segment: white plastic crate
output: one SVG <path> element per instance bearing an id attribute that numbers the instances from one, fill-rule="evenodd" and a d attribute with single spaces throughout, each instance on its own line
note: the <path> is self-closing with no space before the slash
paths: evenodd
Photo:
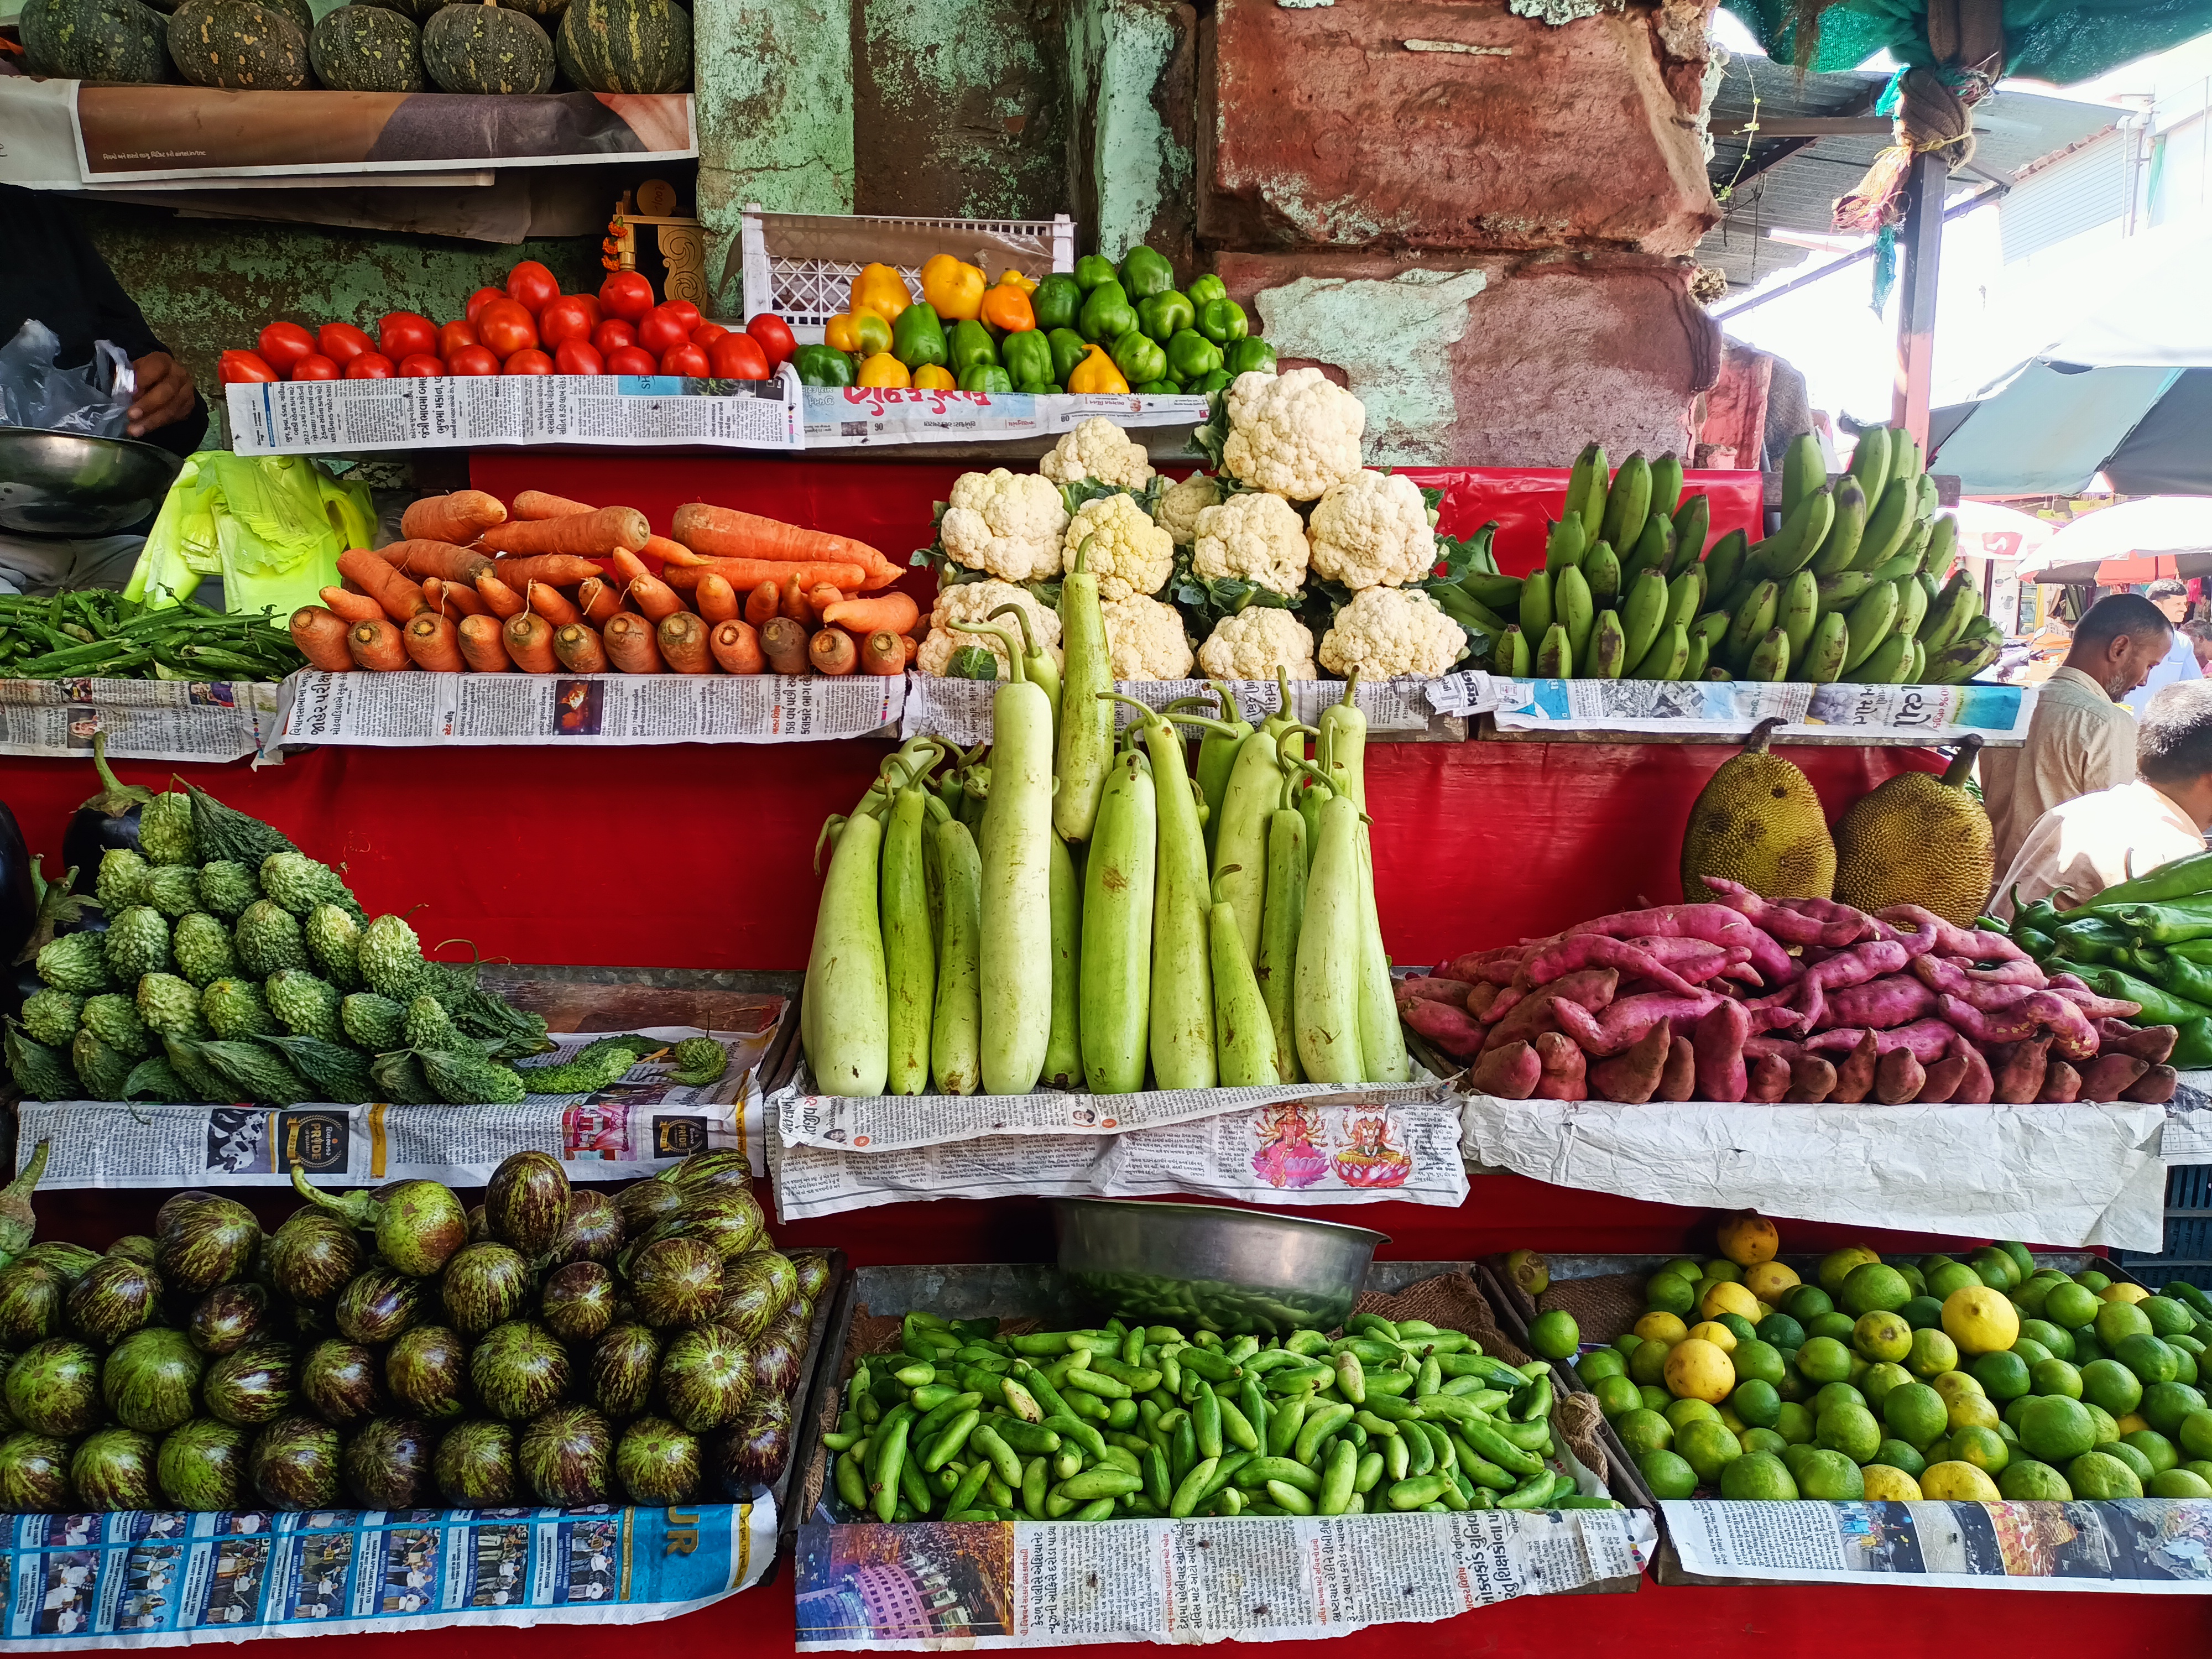
<path id="1" fill-rule="evenodd" d="M 918 293 L 920 264 L 938 252 L 981 265 L 992 280 L 1009 266 L 1033 277 L 1074 270 L 1074 222 L 1065 214 L 1049 221 L 988 221 L 947 218 L 779 214 L 750 203 L 742 215 L 740 251 L 744 316 L 767 310 L 781 315 L 800 342 L 821 342 L 827 320 L 847 310 L 853 281 L 866 264 L 893 264 Z"/>

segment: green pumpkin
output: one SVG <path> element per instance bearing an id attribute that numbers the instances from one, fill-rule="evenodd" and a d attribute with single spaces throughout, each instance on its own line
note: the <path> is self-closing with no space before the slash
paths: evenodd
<path id="1" fill-rule="evenodd" d="M 167 21 L 158 12 L 136 0 L 27 0 L 19 21 L 27 67 L 33 75 L 104 82 L 145 84 L 174 82 L 178 77 L 167 45 Z"/>
<path id="2" fill-rule="evenodd" d="M 228 89 L 287 90 L 305 88 L 309 83 L 308 35 L 285 10 L 253 0 L 185 0 L 168 21 L 167 42 L 170 54 L 185 79 L 196 85 Z"/>
<path id="3" fill-rule="evenodd" d="M 443 6 L 424 27 L 422 44 L 423 63 L 431 79 L 445 92 L 475 94 L 542 94 L 551 89 L 556 66 L 551 41 L 540 24 L 526 14 L 485 1 L 486 4 L 460 3 Z"/>
<path id="4" fill-rule="evenodd" d="M 676 93 L 690 89 L 692 76 L 692 27 L 690 15 L 669 0 L 571 0 L 556 37 L 556 57 L 562 72 L 578 87 L 594 93 L 621 94 Z"/>
<path id="5" fill-rule="evenodd" d="M 380 6 L 349 3 L 332 11 L 313 27 L 309 52 L 316 75 L 325 87 L 346 91 L 409 92 L 422 90 L 427 84 L 422 64 L 419 29 L 407 16 Z"/>

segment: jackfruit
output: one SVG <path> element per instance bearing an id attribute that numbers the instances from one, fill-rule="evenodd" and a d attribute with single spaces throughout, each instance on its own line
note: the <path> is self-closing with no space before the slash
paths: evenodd
<path id="1" fill-rule="evenodd" d="M 1960 927 L 1970 927 L 1983 908 L 1996 876 L 1993 830 L 1981 801 L 1966 787 L 1982 739 L 1970 735 L 1946 773 L 1908 772 L 1889 779 L 1849 807 L 1835 826 L 1837 870 L 1833 897 L 1870 913 L 1899 902 L 1918 905 Z"/>
<path id="2" fill-rule="evenodd" d="M 1770 719 L 1756 726 L 1740 753 L 1724 763 L 1707 782 L 1691 808 L 1684 836 L 1680 873 L 1686 900 L 1700 903 L 1711 896 L 1702 878 L 1709 875 L 1737 881 L 1767 897 L 1832 897 L 1838 855 L 1816 794 L 1808 777 L 1792 763 L 1767 751 L 1772 732 L 1782 721 Z"/>

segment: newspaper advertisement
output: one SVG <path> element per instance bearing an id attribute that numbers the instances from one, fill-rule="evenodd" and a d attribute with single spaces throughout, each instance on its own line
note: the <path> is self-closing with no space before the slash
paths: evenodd
<path id="1" fill-rule="evenodd" d="M 362 1632 L 404 1633 L 472 1625 L 520 1629 L 551 1624 L 629 1625 L 675 1617 L 729 1596 L 760 1580 L 775 1558 L 775 1504 L 764 1490 L 749 1502 L 654 1510 L 609 1507 L 459 1510 L 184 1513 L 149 1511 L 10 1515 L 1 1553 L 9 1590 L 0 1651 L 151 1647 Z"/>
<path id="2" fill-rule="evenodd" d="M 447 376 L 234 385 L 227 390 L 234 447 L 241 454 L 325 453 L 395 448 L 562 445 L 629 447 L 687 445 L 755 449 L 793 449 L 803 447 L 798 381 L 788 372 L 774 381 L 754 383 L 665 376 L 572 375 Z"/>
<path id="3" fill-rule="evenodd" d="M 2212 1070 L 2184 1071 L 2180 1072 L 2174 1094 L 2167 1104 L 2167 1115 L 2161 1146 L 2162 1160 L 2168 1165 L 2212 1163 Z"/>
<path id="4" fill-rule="evenodd" d="M 134 1103 L 26 1102 L 20 1106 L 19 1147 L 52 1143 L 43 1188 L 169 1188 L 216 1186 L 286 1186 L 295 1164 L 320 1185 L 368 1186 L 403 1178 L 433 1179 L 454 1187 L 480 1187 L 505 1158 L 526 1149 L 551 1152 L 568 1165 L 574 1181 L 613 1181 L 649 1176 L 698 1152 L 738 1149 L 764 1169 L 761 1096 L 753 1074 L 775 1037 L 775 1017 L 757 1031 L 706 1031 L 687 1027 L 646 1028 L 640 1033 L 670 1043 L 705 1035 L 721 1044 L 730 1058 L 726 1074 L 709 1085 L 674 1085 L 665 1054 L 641 1060 L 618 1082 L 588 1097 L 534 1097 L 514 1105 L 302 1104 L 286 1108 Z M 562 1033 L 542 1063 L 561 1064 L 604 1033 Z"/>
<path id="5" fill-rule="evenodd" d="M 826 740 L 865 736 L 897 725 L 907 693 L 904 676 L 679 675 L 542 675 L 417 672 L 390 674 L 335 673 L 306 669 L 286 681 L 280 742 L 288 745 L 337 744 L 376 746 L 562 744 L 613 746 L 684 742 L 755 744 Z"/>
<path id="6" fill-rule="evenodd" d="M 2163 1248 L 2165 1107 L 2137 1105 L 1911 1105 L 1684 1103 L 1638 1106 L 1596 1101 L 1508 1100 L 1475 1092 L 1463 1099 L 1466 1160 L 1565 1188 L 1725 1209 L 1741 1208 L 1832 1223 L 2156 1251 Z"/>
<path id="7" fill-rule="evenodd" d="M 1498 702 L 1498 678 L 1480 671 L 1455 671 L 1427 682 L 1424 693 L 1430 707 L 1439 714 L 1465 717 L 1493 711 Z"/>
<path id="8" fill-rule="evenodd" d="M 1851 1583 L 1949 1588 L 2212 1595 L 2212 1502 L 2132 1498 L 2092 1502 L 1888 1502 L 1761 1504 L 1677 1500 L 1662 1504 L 1668 1534 L 1684 1573 L 1698 1577 L 1765 1582 Z"/>
<path id="9" fill-rule="evenodd" d="M 105 732 L 110 758 L 225 763 L 254 754 L 273 738 L 280 725 L 281 688 L 277 684 L 78 678 L 50 680 L 0 680 L 0 754 L 89 757 L 95 733 Z"/>
<path id="10" fill-rule="evenodd" d="M 992 739 L 994 682 L 963 680 L 910 673 L 901 732 L 902 738 L 927 733 L 968 748 Z M 1431 682 L 1412 678 L 1358 684 L 1353 703 L 1366 717 L 1370 737 L 1430 732 L 1433 722 L 1425 692 Z M 1203 680 L 1117 682 L 1115 690 L 1158 710 L 1181 698 L 1200 696 L 1212 701 L 1212 683 Z M 1291 683 L 1293 708 L 1300 722 L 1313 725 L 1323 711 L 1343 700 L 1344 682 L 1295 679 Z M 1273 681 L 1239 681 L 1228 683 L 1243 717 L 1255 725 L 1277 712 L 1280 702 L 1279 687 Z M 1113 705 L 1117 731 L 1138 716 L 1125 704 Z"/>
<path id="11" fill-rule="evenodd" d="M 794 1568 L 798 1651 L 1056 1646 L 1137 1640 L 1171 1643 L 1322 1639 L 1381 1623 L 1432 1623 L 1514 1597 L 1632 1583 L 1656 1548 L 1655 1520 L 1646 1510 L 1582 1510 L 1540 1512 L 1387 1513 L 1345 1516 L 1047 1523 L 807 1524 L 800 1528 Z"/>
<path id="12" fill-rule="evenodd" d="M 804 442 L 809 449 L 1057 436 L 1091 418 L 1102 416 L 1126 428 L 1199 425 L 1209 417 L 1206 395 L 1130 395 L 988 393 L 917 387 L 806 387 L 804 392 Z"/>
<path id="13" fill-rule="evenodd" d="M 1947 744 L 1975 733 L 1990 747 L 2017 746 L 2025 741 L 2037 694 L 2033 688 L 2002 685 L 1809 684 L 1763 682 L 1519 679 L 1490 675 L 1494 718 L 1500 731 L 1537 732 L 1550 730 L 1711 737 L 1743 737 L 1765 719 L 1782 720 L 1776 740 L 1828 738 L 1858 742 Z"/>

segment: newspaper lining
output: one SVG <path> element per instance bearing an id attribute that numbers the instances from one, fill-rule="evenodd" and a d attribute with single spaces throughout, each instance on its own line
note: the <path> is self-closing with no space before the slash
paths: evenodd
<path id="1" fill-rule="evenodd" d="M 289 1185 L 294 1161 L 323 1185 L 358 1186 L 404 1178 L 432 1179 L 456 1187 L 482 1187 L 501 1160 L 517 1152 L 538 1149 L 562 1158 L 575 1180 L 609 1181 L 649 1176 L 698 1152 L 742 1150 L 760 1167 L 763 1142 L 761 1096 L 752 1074 L 774 1038 L 777 1018 L 754 1032 L 708 1032 L 688 1027 L 644 1027 L 640 1034 L 672 1042 L 708 1035 L 730 1055 L 729 1070 L 712 1085 L 690 1089 L 669 1083 L 666 1060 L 640 1061 L 619 1082 L 590 1097 L 537 1097 L 515 1105 L 432 1106 L 307 1104 L 288 1108 L 76 1102 L 24 1102 L 20 1107 L 21 1146 L 52 1142 L 42 1187 L 55 1189 Z M 560 1063 L 604 1033 L 554 1034 L 556 1050 L 531 1062 Z"/>
<path id="2" fill-rule="evenodd" d="M 1701 1577 L 1924 1587 L 2212 1595 L 2212 1502 L 2142 1498 L 2085 1502 L 1741 1503 L 1676 1500 L 1662 1503 L 1668 1536 L 1684 1571 Z"/>
<path id="3" fill-rule="evenodd" d="M 764 1490 L 748 1502 L 649 1510 L 611 1507 L 389 1512 L 136 1512 L 10 1516 L 3 1549 L 9 1589 L 0 1651 L 60 1651 L 88 1646 L 143 1647 L 374 1632 L 395 1633 L 471 1625 L 520 1629 L 544 1624 L 631 1624 L 674 1617 L 718 1601 L 757 1583 L 775 1559 L 775 1504 Z"/>
<path id="4" fill-rule="evenodd" d="M 1603 679 L 1543 680 L 1468 674 L 1450 676 L 1430 698 L 1440 712 L 1468 712 L 1486 695 L 1500 731 L 1532 732 L 1555 730 L 1742 736 L 1766 718 L 1784 720 L 1777 738 L 1847 735 L 1854 740 L 1949 742 L 1975 732 L 1990 746 L 2016 746 L 2024 742 L 2037 696 L 2033 688 L 2002 685 L 1912 685 Z M 1486 688 L 1468 684 L 1478 678 L 1488 681 Z"/>
<path id="5" fill-rule="evenodd" d="M 1049 436 L 1062 433 L 1097 416 L 1125 428 L 1200 424 L 1208 418 L 1209 398 L 1204 395 L 1140 396 L 1137 395 L 985 393 L 920 388 L 810 387 L 803 389 L 805 446 L 810 449 Z"/>
<path id="6" fill-rule="evenodd" d="M 302 671 L 286 682 L 281 742 L 288 744 L 345 744 L 374 746 L 558 744 L 631 745 L 678 742 L 754 743 L 827 740 L 868 735 L 898 722 L 907 686 L 904 676 L 669 675 L 606 674 L 586 676 L 412 672 L 379 674 Z"/>
<path id="7" fill-rule="evenodd" d="M 927 733 L 967 747 L 992 739 L 993 698 L 997 682 L 961 680 L 912 673 L 901 729 L 902 738 Z M 1370 733 L 1431 731 L 1431 722 L 1426 692 L 1431 682 L 1413 678 L 1358 684 L 1353 704 L 1367 717 Z M 1115 690 L 1158 710 L 1176 699 L 1193 696 L 1213 697 L 1210 682 L 1202 680 L 1117 682 Z M 1302 724 L 1315 724 L 1322 712 L 1343 699 L 1345 683 L 1317 680 L 1291 681 L 1293 708 Z M 1255 725 L 1278 711 L 1280 689 L 1272 680 L 1226 682 L 1243 717 Z M 1117 731 L 1138 716 L 1126 704 L 1114 704 Z"/>
<path id="8" fill-rule="evenodd" d="M 265 682 L 207 683 L 100 678 L 52 680 L 0 679 L 0 754 L 65 757 L 91 755 L 94 733 L 105 732 L 110 758 L 224 763 L 255 754 L 280 726 L 281 686 Z"/>

